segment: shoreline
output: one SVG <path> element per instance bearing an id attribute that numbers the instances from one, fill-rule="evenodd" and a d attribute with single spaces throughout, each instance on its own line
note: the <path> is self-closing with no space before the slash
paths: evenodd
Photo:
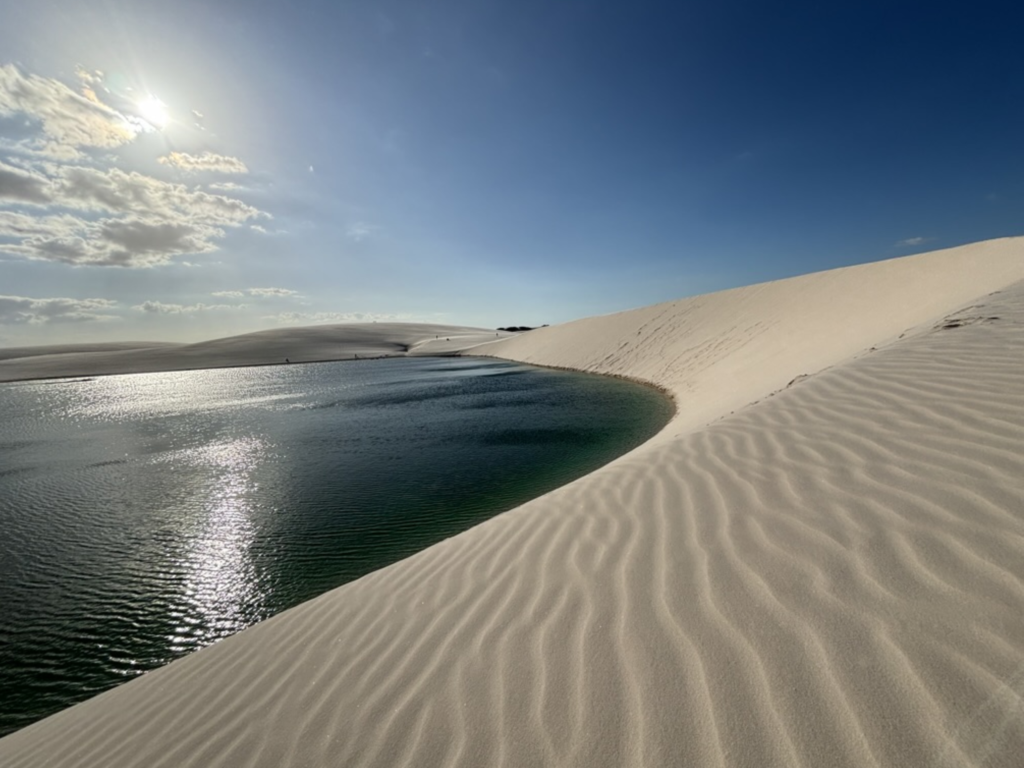
<path id="1" fill-rule="evenodd" d="M 94 373 L 86 375 L 72 374 L 59 374 L 27 378 L 0 380 L 0 385 L 69 380 L 87 381 L 92 379 L 113 376 L 123 376 L 204 371 L 229 370 L 243 368 L 260 368 L 264 367 L 310 365 L 333 363 L 353 363 L 371 360 L 392 359 L 404 359 L 411 356 L 405 355 L 378 355 L 380 356 L 349 358 L 334 358 L 288 362 L 273 361 L 231 365 L 195 367 L 126 372 Z M 421 355 L 416 357 L 435 357 L 439 358 L 454 357 L 458 355 Z"/>
<path id="2" fill-rule="evenodd" d="M 134 343 L 131 349 L 91 349 L 94 345 L 58 345 L 50 352 L 38 353 L 39 347 L 0 349 L 0 384 L 21 381 L 243 367 L 308 363 L 343 362 L 387 357 L 452 356 L 469 347 L 498 340 L 511 334 L 464 326 L 446 326 L 417 323 L 352 323 L 275 329 L 187 344 L 153 343 Z M 20 349 L 33 350 L 29 355 L 11 355 Z"/>
<path id="3" fill-rule="evenodd" d="M 1018 370 L 1024 349 L 1024 239 L 1014 238 L 809 275 L 569 323 L 494 342 L 482 356 L 647 381 L 670 391 L 676 414 L 656 436 L 595 472 L 131 683 L 0 739 L 0 761 L 12 766 L 49 765 L 600 765 L 1011 765 L 1024 748 L 1024 628 L 1018 611 L 1024 584 L 1024 515 L 1013 502 L 1024 497 L 1024 411 Z"/>
<path id="4" fill-rule="evenodd" d="M 570 373 L 486 358 L 391 359 L 359 368 L 296 369 L 291 372 L 250 370 L 223 376 L 164 375 L 146 382 L 123 379 L 77 386 L 61 380 L 53 397 L 35 383 L 2 399 L 11 426 L 0 447 L 18 478 L 0 477 L 0 509 L 17 563 L 47 562 L 45 571 L 7 568 L 8 637 L 0 639 L 0 738 L 84 700 L 76 681 L 89 669 L 92 696 L 205 647 L 275 614 L 397 561 L 590 473 L 646 441 L 672 417 L 671 403 L 653 390 L 591 374 Z M 132 400 L 131 432 L 150 436 L 127 447 L 103 437 L 120 419 L 102 404 Z M 35 403 L 88 403 L 102 412 L 78 415 L 71 425 L 50 409 L 36 414 Z M 193 558 L 212 547 L 230 553 L 233 560 L 211 571 Z M 127 519 L 144 558 L 121 545 L 120 524 Z M 233 599 L 225 604 L 210 593 L 212 576 Z M 287 397 L 283 409 L 275 399 L 268 412 L 263 397 L 270 391 Z M 166 643 L 164 623 L 177 623 L 177 640 Z M 59 554 L 87 545 L 92 555 L 70 558 Z M 123 636 L 122 610 L 132 617 L 132 634 Z M 168 482 L 166 470 L 182 462 L 187 466 Z M 232 501 L 225 507 L 221 487 L 230 483 Z M 68 489 L 50 503 L 47 487 Z M 42 664 L 51 670 L 44 681 L 32 673 Z M 85 626 L 96 643 L 76 641 Z M 225 476 L 225 449 L 235 458 Z M 71 582 L 61 576 L 69 567 L 78 574 Z M 18 438 L 32 435 L 32 448 Z M 192 538 L 200 530 L 206 545 Z M 401 487 L 392 477 L 401 469 Z"/>

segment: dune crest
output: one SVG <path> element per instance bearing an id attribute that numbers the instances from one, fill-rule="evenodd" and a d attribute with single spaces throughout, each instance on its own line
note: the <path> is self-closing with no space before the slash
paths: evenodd
<path id="1" fill-rule="evenodd" d="M 680 398 L 680 413 L 667 434 L 675 435 L 706 424 L 786 386 L 796 377 L 809 375 L 924 329 L 935 317 L 1024 277 L 1024 237 L 988 241 L 931 253 L 821 272 L 674 301 L 536 330 L 474 350 L 519 361 L 636 378 L 662 386 Z"/>
<path id="2" fill-rule="evenodd" d="M 1014 238 L 739 289 L 530 332 L 475 350 L 529 362 L 635 377 L 666 387 L 677 399 L 678 415 L 657 438 L 580 480 L 144 677 L 0 740 L 0 764 L 7 766 L 368 766 L 477 765 L 650 766 L 1017 766 L 1024 751 L 1024 483 L 1024 240 Z"/>

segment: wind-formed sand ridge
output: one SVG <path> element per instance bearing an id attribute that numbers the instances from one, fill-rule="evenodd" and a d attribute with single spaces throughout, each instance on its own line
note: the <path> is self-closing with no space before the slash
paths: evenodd
<path id="1" fill-rule="evenodd" d="M 441 765 L 1016 766 L 1024 749 L 1024 326 L 1024 240 L 1012 239 L 786 280 L 538 330 L 477 349 L 508 358 L 647 379 L 675 394 L 677 418 L 652 441 L 580 480 L 131 683 L 0 740 L 0 764 L 15 766 Z"/>

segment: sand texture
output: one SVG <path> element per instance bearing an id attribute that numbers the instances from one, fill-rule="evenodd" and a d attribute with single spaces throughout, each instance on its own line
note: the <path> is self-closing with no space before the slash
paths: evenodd
<path id="1" fill-rule="evenodd" d="M 353 323 L 274 329 L 190 344 L 156 343 L 143 342 L 8 348 L 0 350 L 0 382 L 30 379 L 71 377 L 274 364 L 346 360 L 362 357 L 451 354 L 474 344 L 495 339 L 496 331 L 460 326 L 407 323 Z"/>
<path id="2" fill-rule="evenodd" d="M 0 740 L 0 766 L 751 766 L 1021 766 L 1024 753 L 1024 240 L 1005 240 L 720 293 L 536 331 L 484 348 L 504 356 L 648 379 L 676 395 L 679 414 L 655 439 L 582 479 L 173 664 Z"/>

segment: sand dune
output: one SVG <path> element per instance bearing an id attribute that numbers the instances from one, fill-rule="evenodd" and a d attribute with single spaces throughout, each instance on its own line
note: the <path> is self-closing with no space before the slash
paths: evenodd
<path id="1" fill-rule="evenodd" d="M 657 438 L 583 479 L 124 686 L 0 740 L 3 766 L 481 766 L 1019 766 L 1024 743 L 1024 240 L 1006 240 L 725 292 L 537 331 L 478 350 L 526 360 L 649 379 L 674 393 L 680 413 Z"/>
<path id="2" fill-rule="evenodd" d="M 363 357 L 451 354 L 472 345 L 510 335 L 486 329 L 458 326 L 411 323 L 353 323 L 274 329 L 190 344 L 150 343 L 141 342 L 0 349 L 0 381 L 259 365 L 342 360 Z"/>
<path id="3" fill-rule="evenodd" d="M 103 343 L 88 343 L 68 345 L 52 345 L 17 347 L 0 347 L 0 361 L 24 358 L 66 354 L 70 352 L 81 353 L 104 353 L 128 351 L 142 349 L 151 349 L 161 347 L 170 348 L 177 347 L 182 345 L 168 342 L 107 342 Z"/>

